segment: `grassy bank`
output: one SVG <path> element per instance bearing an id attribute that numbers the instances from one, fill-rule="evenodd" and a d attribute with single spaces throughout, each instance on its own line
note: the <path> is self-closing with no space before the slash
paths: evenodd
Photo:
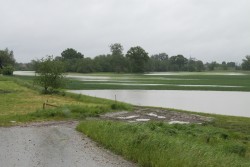
<path id="1" fill-rule="evenodd" d="M 154 167 L 155 166 L 166 166 L 170 167 L 185 166 L 189 167 L 198 166 L 239 167 L 250 166 L 249 146 L 247 143 L 250 139 L 244 142 L 238 138 L 239 134 L 228 130 L 210 125 L 171 125 L 161 122 L 151 122 L 140 124 L 134 123 L 134 124 L 122 122 L 102 121 L 84 121 L 76 128 L 80 131 L 84 133 L 107 148 L 112 150 L 118 154 L 122 155 L 128 159 L 138 163 L 142 166 Z"/>
<path id="2" fill-rule="evenodd" d="M 128 110 L 132 108 L 129 104 L 115 102 L 114 101 L 96 98 L 83 95 L 78 95 L 67 93 L 56 94 L 50 95 L 44 95 L 39 92 L 40 91 L 39 87 L 34 86 L 28 82 L 16 78 L 8 77 L 0 77 L 0 100 L 1 104 L 0 117 L 0 126 L 4 126 L 11 125 L 23 122 L 35 121 L 52 120 L 75 119 L 83 119 L 90 116 L 98 116 L 102 113 L 124 109 Z M 43 103 L 45 102 L 51 104 L 58 107 L 45 106 L 47 107 L 43 110 Z"/>

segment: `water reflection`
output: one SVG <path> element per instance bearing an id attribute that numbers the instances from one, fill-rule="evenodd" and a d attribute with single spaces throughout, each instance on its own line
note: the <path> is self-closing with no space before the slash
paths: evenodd
<path id="1" fill-rule="evenodd" d="M 71 90 L 70 92 L 89 95 L 92 96 L 110 99 L 114 100 L 116 95 L 117 100 L 129 103 L 136 105 L 151 106 L 173 108 L 187 110 L 198 112 L 211 113 L 227 115 L 241 116 L 250 117 L 250 105 L 249 101 L 250 97 L 250 92 L 237 92 L 215 91 L 188 91 L 180 90 L 182 91 L 168 90 Z"/>

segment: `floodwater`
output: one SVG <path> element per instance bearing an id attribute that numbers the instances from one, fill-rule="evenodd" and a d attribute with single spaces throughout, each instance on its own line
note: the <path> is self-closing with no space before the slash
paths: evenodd
<path id="1" fill-rule="evenodd" d="M 145 74 L 144 75 L 162 76 L 167 75 L 248 75 L 243 73 L 237 72 L 154 72 Z"/>
<path id="2" fill-rule="evenodd" d="M 250 92 L 214 91 L 192 91 L 178 90 L 180 91 L 172 90 L 75 90 L 70 92 L 90 95 L 103 98 L 112 99 L 114 100 L 116 95 L 117 100 L 129 103 L 136 105 L 151 106 L 173 108 L 187 110 L 199 112 L 220 114 L 227 115 L 250 117 L 250 105 L 249 101 L 250 97 Z M 122 85 L 151 86 L 167 85 L 185 87 L 189 86 L 190 87 L 239 87 L 241 86 L 221 85 L 196 85 L 174 84 L 157 84 L 137 83 L 133 83 L 127 75 L 128 79 L 120 78 L 114 83 L 104 83 L 107 81 L 111 81 L 114 79 L 112 77 L 104 76 L 91 76 L 74 74 L 70 74 L 66 77 L 83 81 L 98 81 L 98 84 Z M 168 72 L 166 73 L 151 73 L 148 75 L 176 75 L 181 74 L 190 75 L 191 73 L 179 72 Z M 205 73 L 200 73 L 198 74 L 211 75 L 209 74 L 218 75 L 246 75 L 243 73 L 211 73 L 207 72 Z M 34 71 L 15 71 L 14 74 L 17 75 L 35 75 Z"/>
<path id="3" fill-rule="evenodd" d="M 250 97 L 250 92 L 243 92 L 221 91 L 187 91 L 183 90 L 179 91 L 173 90 L 72 90 L 69 92 L 75 93 L 82 94 L 109 99 L 116 100 L 133 104 L 135 105 L 160 107 L 171 108 L 200 112 L 217 114 L 237 116 L 250 117 L 250 105 L 249 101 Z"/>

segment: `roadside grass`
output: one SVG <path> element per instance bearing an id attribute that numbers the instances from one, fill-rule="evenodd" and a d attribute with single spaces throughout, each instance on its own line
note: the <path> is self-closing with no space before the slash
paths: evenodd
<path id="1" fill-rule="evenodd" d="M 97 121 L 89 120 L 87 121 L 83 121 L 77 128 L 78 131 L 82 132 L 107 148 L 112 150 L 116 153 L 121 155 L 128 159 L 138 163 L 139 165 L 148 167 L 165 166 L 171 167 L 184 166 L 190 167 L 199 166 L 228 167 L 246 167 L 250 166 L 249 155 L 249 146 L 236 138 L 235 133 L 228 130 L 207 125 L 178 125 L 180 124 L 172 125 L 161 122 L 135 123 L 131 123 L 112 121 Z"/>
<path id="2" fill-rule="evenodd" d="M 44 95 L 40 93 L 38 89 L 28 82 L 25 82 L 19 79 L 11 77 L 0 77 L 0 108 L 1 106 L 0 115 L 0 126 L 7 126 L 17 124 L 23 122 L 36 121 L 51 120 L 74 119 L 83 119 L 89 116 L 93 116 L 95 117 L 102 113 L 115 111 L 120 110 L 131 110 L 132 106 L 131 105 L 119 102 L 86 96 L 84 95 L 78 95 L 70 93 L 65 93 L 49 95 Z M 59 107 L 56 108 L 47 106 L 46 109 L 43 109 L 43 103 L 45 102 Z"/>

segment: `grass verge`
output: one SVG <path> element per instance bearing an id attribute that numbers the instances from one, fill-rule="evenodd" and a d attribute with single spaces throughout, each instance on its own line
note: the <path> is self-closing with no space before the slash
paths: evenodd
<path id="1" fill-rule="evenodd" d="M 30 82 L 26 82 L 16 78 L 10 77 L 0 77 L 0 108 L 1 106 L 0 115 L 0 126 L 5 126 L 14 125 L 18 123 L 34 121 L 55 120 L 72 119 L 76 119 L 80 120 L 91 116 L 95 117 L 102 113 L 115 111 L 120 110 L 131 110 L 132 106 L 128 104 L 119 102 L 115 102 L 110 100 L 101 99 L 83 95 L 78 95 L 70 93 L 62 93 L 50 95 L 44 95 L 39 93 L 40 88 L 33 86 Z M 49 107 L 49 106 L 43 109 L 43 104 L 45 101 L 59 107 L 53 108 Z"/>
<path id="2" fill-rule="evenodd" d="M 84 133 L 107 148 L 113 150 L 115 153 L 120 154 L 128 159 L 138 163 L 142 166 L 152 167 L 161 166 L 175 167 L 180 166 L 195 167 L 193 166 L 234 167 L 239 167 L 250 166 L 247 144 L 242 142 L 235 137 L 235 133 L 228 131 L 228 130 L 211 126 L 195 125 L 171 125 L 161 122 L 151 122 L 139 124 L 134 124 L 122 122 L 106 121 L 83 121 L 76 129 Z"/>

